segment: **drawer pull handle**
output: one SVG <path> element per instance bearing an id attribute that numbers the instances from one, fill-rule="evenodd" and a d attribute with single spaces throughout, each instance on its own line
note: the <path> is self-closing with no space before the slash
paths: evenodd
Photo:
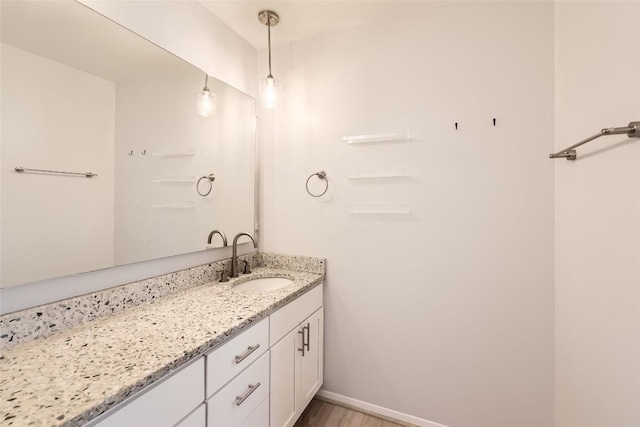
<path id="1" fill-rule="evenodd" d="M 258 382 L 254 385 L 249 384 L 249 389 L 241 396 L 236 396 L 236 405 L 239 406 L 260 386 L 260 382 Z"/>
<path id="2" fill-rule="evenodd" d="M 257 344 L 252 347 L 250 346 L 243 354 L 235 356 L 235 363 L 238 364 L 240 363 L 255 351 L 260 347 L 260 344 Z"/>

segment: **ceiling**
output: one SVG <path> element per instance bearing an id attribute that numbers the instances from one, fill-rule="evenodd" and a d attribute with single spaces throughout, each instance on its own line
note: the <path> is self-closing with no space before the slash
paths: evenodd
<path id="1" fill-rule="evenodd" d="M 203 5 L 256 48 L 267 48 L 267 29 L 257 20 L 258 12 L 265 9 L 273 10 L 280 15 L 280 23 L 272 32 L 272 44 L 278 44 L 310 37 L 342 29 L 417 13 L 443 3 L 439 1 L 347 1 L 327 0 L 323 1 L 303 0 L 277 1 L 263 0 L 252 1 L 236 0 L 199 0 Z"/>

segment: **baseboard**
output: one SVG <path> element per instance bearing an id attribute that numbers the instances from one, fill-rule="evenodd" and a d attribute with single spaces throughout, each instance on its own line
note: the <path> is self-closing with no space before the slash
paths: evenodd
<path id="1" fill-rule="evenodd" d="M 324 390 L 319 390 L 316 396 L 320 399 L 327 401 L 375 416 L 394 422 L 410 426 L 431 427 L 448 427 L 441 424 L 426 420 L 386 408 L 331 392 Z"/>

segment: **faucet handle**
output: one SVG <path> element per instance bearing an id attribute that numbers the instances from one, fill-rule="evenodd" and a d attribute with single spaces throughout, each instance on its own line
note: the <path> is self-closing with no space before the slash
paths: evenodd
<path id="1" fill-rule="evenodd" d="M 249 262 L 246 260 L 242 262 L 244 263 L 243 275 L 244 274 L 250 274 L 251 272 L 251 270 Z"/>
<path id="2" fill-rule="evenodd" d="M 226 270 L 222 270 L 220 276 L 220 282 L 228 282 L 229 280 L 229 278 L 227 274 Z"/>

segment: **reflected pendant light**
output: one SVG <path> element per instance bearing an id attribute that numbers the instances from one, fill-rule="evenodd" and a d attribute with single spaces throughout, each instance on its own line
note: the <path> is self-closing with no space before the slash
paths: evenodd
<path id="1" fill-rule="evenodd" d="M 279 22 L 279 15 L 275 12 L 268 10 L 264 10 L 258 13 L 259 21 L 268 27 L 268 45 L 269 67 L 269 73 L 267 77 L 260 82 L 260 96 L 262 105 L 267 108 L 273 108 L 279 106 L 282 95 L 282 88 L 281 83 L 272 76 L 271 67 L 271 40 L 270 33 L 271 27 L 277 25 Z"/>
<path id="2" fill-rule="evenodd" d="M 208 81 L 208 76 L 209 75 L 205 74 L 205 83 L 204 87 L 201 91 L 196 93 L 196 114 L 203 117 L 207 117 L 211 116 L 215 113 L 216 107 L 216 95 L 210 91 L 207 85 Z"/>

